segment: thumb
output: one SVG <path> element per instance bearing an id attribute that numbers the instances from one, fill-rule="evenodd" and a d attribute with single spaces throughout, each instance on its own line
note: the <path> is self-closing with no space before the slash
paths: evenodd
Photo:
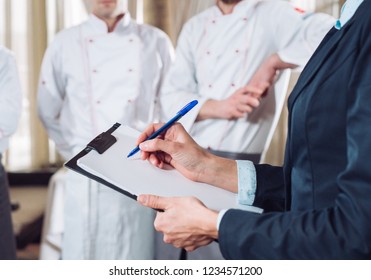
<path id="1" fill-rule="evenodd" d="M 137 200 L 141 205 L 155 209 L 166 210 L 169 206 L 169 198 L 159 197 L 161 196 L 149 195 L 139 195 L 137 199 Z"/>

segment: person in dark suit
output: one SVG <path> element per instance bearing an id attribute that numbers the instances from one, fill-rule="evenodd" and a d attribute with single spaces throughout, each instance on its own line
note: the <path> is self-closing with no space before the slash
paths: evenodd
<path id="1" fill-rule="evenodd" d="M 227 259 L 371 259 L 371 49 L 371 0 L 348 0 L 338 24 L 326 36 L 302 73 L 288 101 L 289 114 L 288 133 L 284 166 L 253 165 L 256 183 L 253 204 L 264 209 L 264 214 L 256 214 L 241 210 L 231 209 L 217 213 L 208 209 L 194 198 L 165 198 L 147 195 L 140 195 L 138 199 L 143 205 L 166 211 L 158 213 L 155 223 L 156 229 L 163 232 L 165 241 L 190 251 L 218 239 L 223 256 Z M 161 168 L 166 162 L 190 179 L 207 183 L 237 192 L 241 171 L 235 162 L 213 156 L 197 146 L 180 125 L 175 125 L 162 138 L 141 143 L 142 158 Z M 139 137 L 139 144 L 160 125 L 152 125 Z"/>

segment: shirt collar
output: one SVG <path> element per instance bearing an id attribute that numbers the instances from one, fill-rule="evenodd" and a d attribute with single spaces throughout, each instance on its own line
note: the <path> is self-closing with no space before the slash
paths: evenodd
<path id="1" fill-rule="evenodd" d="M 106 23 L 101 19 L 96 16 L 97 15 L 91 14 L 89 20 L 89 21 L 94 28 L 98 33 L 108 33 L 108 29 Z M 128 27 L 131 21 L 131 17 L 129 12 L 125 12 L 124 16 L 117 22 L 115 27 L 113 31 L 111 32 L 119 32 L 123 30 L 127 27 Z"/>
<path id="2" fill-rule="evenodd" d="M 365 0 L 347 0 L 344 4 L 342 8 L 340 18 L 336 21 L 335 28 L 339 30 L 352 18 L 358 8 L 362 3 Z"/>

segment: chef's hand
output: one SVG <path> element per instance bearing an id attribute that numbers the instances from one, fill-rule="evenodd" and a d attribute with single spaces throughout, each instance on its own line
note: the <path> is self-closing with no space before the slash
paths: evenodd
<path id="1" fill-rule="evenodd" d="M 215 100 L 211 99 L 206 101 L 202 107 L 197 117 L 196 121 L 199 121 L 207 119 L 226 119 L 230 120 L 235 119 L 246 117 L 247 114 L 252 112 L 256 108 L 260 105 L 260 96 L 264 93 L 264 89 L 261 89 L 257 87 L 248 85 L 241 88 L 236 91 L 230 96 L 228 98 L 221 100 Z"/>

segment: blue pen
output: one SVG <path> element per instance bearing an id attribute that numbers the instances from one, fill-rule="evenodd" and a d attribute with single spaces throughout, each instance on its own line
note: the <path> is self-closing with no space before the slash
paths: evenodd
<path id="1" fill-rule="evenodd" d="M 168 129 L 174 124 L 181 118 L 186 114 L 195 106 L 199 103 L 198 102 L 197 100 L 193 100 L 185 106 L 170 120 L 146 139 L 145 141 L 153 139 L 157 137 Z M 133 149 L 127 156 L 127 158 L 131 157 L 132 156 L 138 152 L 140 150 L 139 145 Z"/>

